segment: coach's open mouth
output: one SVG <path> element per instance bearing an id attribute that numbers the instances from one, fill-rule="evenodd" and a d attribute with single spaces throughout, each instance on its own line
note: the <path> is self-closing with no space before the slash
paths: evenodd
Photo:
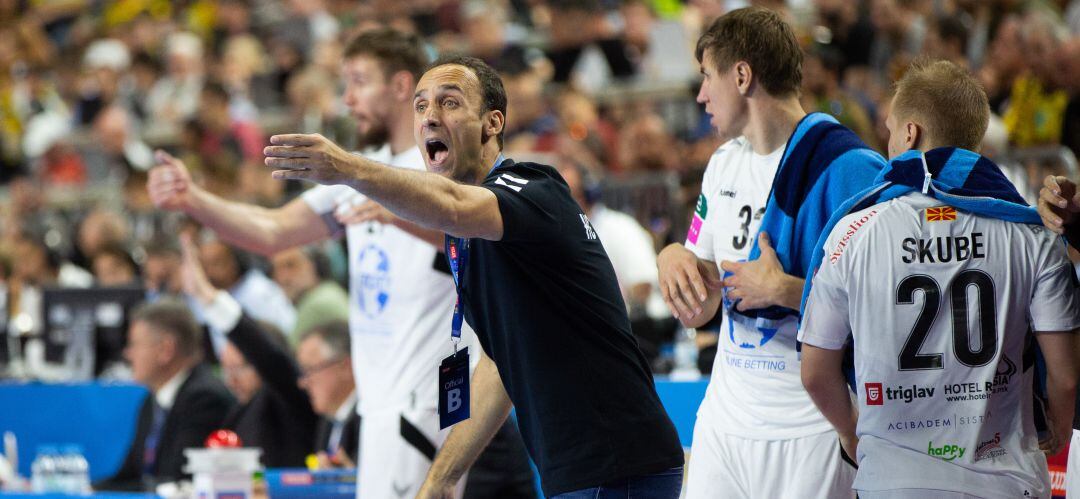
<path id="1" fill-rule="evenodd" d="M 425 142 L 425 148 L 429 161 L 432 166 L 441 166 L 445 161 L 449 155 L 449 149 L 446 143 L 439 139 L 427 139 Z"/>

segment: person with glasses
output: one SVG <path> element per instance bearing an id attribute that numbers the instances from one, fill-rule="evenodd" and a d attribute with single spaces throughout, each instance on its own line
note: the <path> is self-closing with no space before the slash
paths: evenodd
<path id="1" fill-rule="evenodd" d="M 235 431 L 243 446 L 262 448 L 261 463 L 267 467 L 302 467 L 314 449 L 315 431 L 318 419 L 308 395 L 300 386 L 302 373 L 292 356 L 285 335 L 270 324 L 255 321 L 242 311 L 239 302 L 228 293 L 213 286 L 205 274 L 194 243 L 188 233 L 181 236 L 181 277 L 184 293 L 201 306 L 215 344 L 226 385 L 240 403 L 227 414 L 222 427 Z"/>
<path id="2" fill-rule="evenodd" d="M 310 329 L 303 334 L 297 347 L 296 355 L 300 370 L 299 386 L 307 392 L 313 408 L 320 418 L 316 428 L 314 444 L 320 468 L 355 466 L 359 449 L 360 417 L 357 411 L 357 398 L 350 346 L 349 326 L 347 321 L 332 321 Z"/>

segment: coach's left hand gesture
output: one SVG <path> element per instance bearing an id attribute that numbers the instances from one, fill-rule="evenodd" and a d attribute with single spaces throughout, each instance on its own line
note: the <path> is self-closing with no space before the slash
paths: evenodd
<path id="1" fill-rule="evenodd" d="M 735 309 L 742 311 L 777 305 L 798 310 L 800 305 L 803 286 L 803 280 L 785 273 L 771 244 L 767 233 L 761 232 L 758 241 L 760 255 L 757 260 L 742 262 L 722 261 L 720 265 L 722 270 L 729 273 L 723 280 L 723 285 L 726 289 L 728 299 L 738 302 Z"/>
<path id="2" fill-rule="evenodd" d="M 326 185 L 343 184 L 356 179 L 357 166 L 363 159 L 347 152 L 320 134 L 286 134 L 272 136 L 270 140 L 271 145 L 264 149 L 266 165 L 276 169 L 271 173 L 274 179 L 294 179 L 307 180 Z"/>

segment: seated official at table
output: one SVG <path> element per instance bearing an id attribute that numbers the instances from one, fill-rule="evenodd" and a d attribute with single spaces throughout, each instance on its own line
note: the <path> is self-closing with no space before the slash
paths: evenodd
<path id="1" fill-rule="evenodd" d="M 300 374 L 283 333 L 272 325 L 254 320 L 242 311 L 240 303 L 228 293 L 213 286 L 204 272 L 196 247 L 188 235 L 181 235 L 182 256 L 181 277 L 185 294 L 196 302 L 208 324 L 224 374 L 226 385 L 240 403 L 226 417 L 223 427 L 235 431 L 243 446 L 262 448 L 261 463 L 268 467 L 303 467 L 307 456 L 312 453 L 317 417 L 306 392 L 298 386 Z"/>
<path id="2" fill-rule="evenodd" d="M 174 300 L 163 300 L 139 307 L 132 315 L 124 356 L 131 365 L 134 380 L 149 387 L 150 395 L 144 401 L 138 417 L 134 440 L 120 469 L 113 477 L 94 485 L 99 490 L 152 490 L 159 483 L 176 481 L 187 476 L 181 471 L 186 461 L 183 449 L 203 446 L 208 435 L 219 427 L 235 401 L 222 382 L 213 375 L 207 366 L 200 365 L 203 333 L 187 306 Z"/>
<path id="3" fill-rule="evenodd" d="M 315 436 L 315 449 L 319 458 L 320 467 L 352 467 L 356 465 L 359 448 L 359 435 L 361 420 L 357 410 L 357 399 L 352 364 L 349 324 L 345 321 L 334 321 L 312 328 L 303 334 L 297 348 L 297 361 L 301 368 L 300 386 L 308 392 L 313 407 L 320 417 Z"/>

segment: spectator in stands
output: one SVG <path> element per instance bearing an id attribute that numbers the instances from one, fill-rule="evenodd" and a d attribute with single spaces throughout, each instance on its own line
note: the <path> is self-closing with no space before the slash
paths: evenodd
<path id="1" fill-rule="evenodd" d="M 921 52 L 927 32 L 927 23 L 919 11 L 907 5 L 901 5 L 898 0 L 871 0 L 870 14 L 872 23 L 877 30 L 871 47 L 870 65 L 880 72 L 886 71 L 898 55 L 911 57 Z"/>
<path id="2" fill-rule="evenodd" d="M 202 447 L 208 435 L 219 427 L 235 401 L 221 381 L 214 377 L 208 366 L 200 364 L 203 332 L 186 306 L 176 301 L 168 300 L 142 306 L 133 313 L 124 355 L 131 365 L 134 379 L 151 390 L 140 408 L 134 439 L 119 471 L 111 478 L 94 486 L 100 490 L 154 490 L 157 484 L 176 481 L 187 476 L 182 470 L 186 460 L 182 450 L 193 447 Z"/>
<path id="3" fill-rule="evenodd" d="M 282 289 L 296 308 L 296 324 L 290 336 L 294 341 L 299 339 L 300 334 L 316 326 L 332 321 L 348 320 L 349 307 L 348 294 L 331 276 L 330 263 L 328 257 L 317 246 L 306 246 L 287 249 L 271 256 L 272 278 Z"/>
<path id="4" fill-rule="evenodd" d="M 234 430 L 244 446 L 262 448 L 261 462 L 268 467 L 304 467 L 306 456 L 312 452 L 315 426 L 317 419 L 307 394 L 298 387 L 300 372 L 293 358 L 284 335 L 272 325 L 254 321 L 244 313 L 236 299 L 210 283 L 199 260 L 197 248 L 186 234 L 181 237 L 182 261 L 181 274 L 185 295 L 199 303 L 212 335 L 221 364 L 226 385 L 239 402 L 227 415 L 222 426 Z"/>
<path id="5" fill-rule="evenodd" d="M 104 206 L 99 206 L 94 208 L 87 214 L 78 227 L 76 243 L 77 255 L 77 263 L 83 264 L 85 261 L 85 267 L 90 268 L 90 260 L 96 253 L 109 244 L 126 244 L 130 235 L 130 228 L 124 214 Z"/>
<path id="6" fill-rule="evenodd" d="M 110 243 L 96 250 L 91 259 L 91 266 L 95 280 L 95 286 L 125 286 L 138 284 L 139 267 L 125 246 L 119 243 Z"/>
<path id="7" fill-rule="evenodd" d="M 156 122 L 169 126 L 177 126 L 185 120 L 194 116 L 199 104 L 199 97 L 205 78 L 203 63 L 203 49 L 202 42 L 195 34 L 188 32 L 179 32 L 171 35 L 166 42 L 167 73 L 154 86 L 147 98 L 149 117 Z"/>
<path id="8" fill-rule="evenodd" d="M 215 238 L 211 238 L 201 244 L 199 248 L 200 257 L 210 282 L 215 288 L 226 290 L 238 301 L 245 312 L 255 319 L 267 321 L 283 331 L 293 331 L 296 319 L 296 311 L 281 288 L 258 269 L 253 267 L 247 263 L 247 255 Z"/>
<path id="9" fill-rule="evenodd" d="M 121 96 L 122 89 L 121 80 L 130 65 L 131 59 L 127 46 L 119 40 L 106 38 L 93 41 L 87 48 L 82 61 L 83 74 L 79 84 L 79 92 L 75 120 L 84 126 L 94 122 L 98 113 Z"/>
<path id="10" fill-rule="evenodd" d="M 1047 14 L 1032 12 L 1023 18 L 1021 30 L 1022 52 L 1026 66 L 1012 83 L 1007 107 L 1003 115 L 1011 143 L 1019 147 L 1054 144 L 1060 142 L 1065 110 L 1068 102 L 1068 95 L 1066 91 L 1055 87 L 1056 73 L 1060 70 L 1055 65 L 1054 57 L 1062 40 L 1062 27 Z"/>
<path id="11" fill-rule="evenodd" d="M 619 136 L 619 150 L 621 154 L 619 162 L 625 171 L 659 171 L 674 170 L 680 168 L 679 160 L 681 156 L 677 142 L 667 129 L 665 122 L 659 115 L 652 113 L 646 113 L 624 124 Z"/>
<path id="12" fill-rule="evenodd" d="M 93 134 L 95 149 L 99 157 L 97 161 L 87 160 L 88 175 L 93 179 L 123 179 L 131 170 L 146 170 L 153 165 L 153 152 L 139 137 L 135 132 L 135 126 L 129 112 L 119 105 L 112 105 L 100 110 L 93 123 Z"/>
<path id="13" fill-rule="evenodd" d="M 878 142 L 871 113 L 855 96 L 841 85 L 843 61 L 840 53 L 828 47 L 820 46 L 810 51 L 805 57 L 803 68 L 805 81 L 802 97 L 803 107 L 809 111 L 818 111 L 831 114 L 842 124 L 858 134 L 861 139 L 873 148 L 878 148 Z"/>
<path id="14" fill-rule="evenodd" d="M 28 232 L 22 232 L 14 239 L 12 246 L 13 261 L 19 262 L 13 270 L 13 276 L 25 285 L 33 287 L 55 286 L 60 287 L 87 287 L 92 284 L 93 276 L 88 272 L 64 259 L 59 251 L 47 245 L 42 234 L 35 234 Z"/>
<path id="15" fill-rule="evenodd" d="M 158 237 L 148 242 L 144 247 L 145 257 L 142 268 L 143 284 L 151 301 L 155 298 L 162 296 L 178 296 L 182 291 L 182 285 L 179 272 L 181 261 L 179 248 L 171 237 Z"/>
<path id="16" fill-rule="evenodd" d="M 1072 151 L 1075 155 L 1080 156 L 1080 36 L 1075 36 L 1061 44 L 1055 65 L 1058 69 L 1059 85 L 1069 94 L 1069 100 L 1064 112 L 1061 143 Z M 1076 16 L 1080 19 L 1080 2 L 1077 2 Z"/>
<path id="17" fill-rule="evenodd" d="M 349 326 L 347 321 L 338 320 L 324 323 L 306 331 L 298 344 L 296 356 L 301 372 L 299 384 L 309 395 L 312 406 L 320 418 L 315 435 L 315 448 L 321 468 L 356 465 L 359 450 L 360 418 L 357 408 L 357 398 L 352 366 Z"/>
<path id="18" fill-rule="evenodd" d="M 355 147 L 357 136 L 356 126 L 348 116 L 340 112 L 334 93 L 334 77 L 322 69 L 312 67 L 292 76 L 289 80 L 287 88 L 288 104 L 294 120 L 308 133 L 319 133 L 329 138 L 335 138 L 351 149 Z"/>

